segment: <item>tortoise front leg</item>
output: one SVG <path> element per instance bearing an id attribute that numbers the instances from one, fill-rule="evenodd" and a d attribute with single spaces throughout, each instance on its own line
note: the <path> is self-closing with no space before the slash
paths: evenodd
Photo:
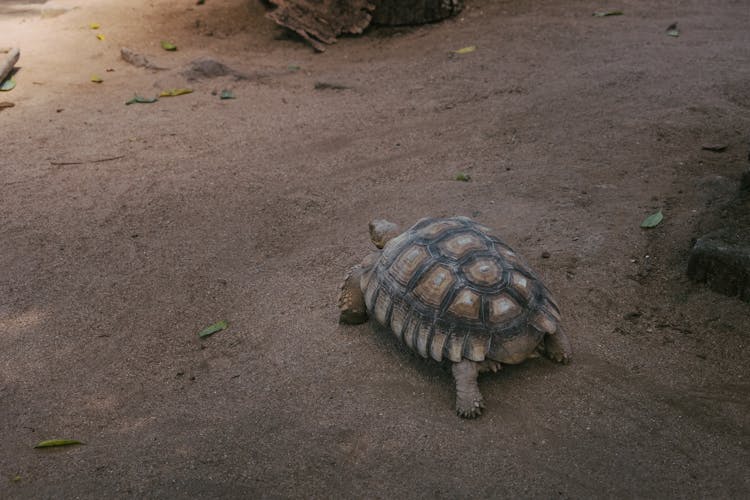
<path id="1" fill-rule="evenodd" d="M 559 363 L 568 364 L 572 358 L 572 351 L 570 342 L 562 327 L 558 326 L 558 327 L 554 334 L 546 334 L 544 338 L 544 348 L 546 356 L 550 359 Z"/>
<path id="2" fill-rule="evenodd" d="M 485 406 L 483 398 L 479 390 L 477 382 L 477 378 L 479 371 L 479 367 L 478 363 L 464 358 L 463 360 L 452 365 L 452 371 L 456 385 L 456 411 L 458 415 L 464 418 L 474 418 L 481 415 L 482 410 Z"/>
<path id="3" fill-rule="evenodd" d="M 348 273 L 342 285 L 338 303 L 340 310 L 340 315 L 339 322 L 345 324 L 357 324 L 364 323 L 368 319 L 363 293 L 361 289 L 361 278 L 363 271 L 362 266 L 354 266 Z"/>

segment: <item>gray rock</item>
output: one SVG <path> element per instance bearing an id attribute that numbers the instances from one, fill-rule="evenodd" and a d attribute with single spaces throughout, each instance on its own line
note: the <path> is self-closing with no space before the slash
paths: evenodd
<path id="1" fill-rule="evenodd" d="M 742 301 L 750 302 L 750 228 L 731 227 L 718 230 L 707 234 L 696 241 L 690 253 L 687 272 L 689 277 L 695 281 L 707 283 L 712 290 L 730 296 L 738 296 Z"/>
<path id="2" fill-rule="evenodd" d="M 192 81 L 204 78 L 212 78 L 230 75 L 238 80 L 248 79 L 248 76 L 240 72 L 236 71 L 219 61 L 208 57 L 202 57 L 192 61 L 181 73 L 187 80 Z"/>

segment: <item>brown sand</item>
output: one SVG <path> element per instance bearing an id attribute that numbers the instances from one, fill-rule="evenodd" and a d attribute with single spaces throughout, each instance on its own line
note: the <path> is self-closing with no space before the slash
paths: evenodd
<path id="1" fill-rule="evenodd" d="M 749 13 L 745 1 L 620 1 L 624 16 L 593 18 L 598 1 L 469 0 L 463 15 L 447 22 L 409 29 L 372 29 L 318 54 L 268 21 L 256 0 L 166 1 L 57 1 L 73 10 L 9 14 L 8 2 L 0 2 L 0 44 L 21 46 L 17 89 L 0 96 L 16 106 L 0 110 L 0 498 L 348 497 L 352 498 L 563 497 L 749 497 L 750 489 L 749 305 L 687 282 L 684 271 L 690 239 L 715 226 L 745 167 L 750 119 Z M 370 248 L 365 224 L 377 216 L 408 224 L 424 216 L 467 215 L 495 228 L 536 268 L 559 299 L 575 349 L 574 363 L 563 368 L 541 358 L 479 379 L 488 410 L 475 422 L 455 417 L 450 371 L 400 349 L 383 331 L 337 325 L 336 295 L 341 278 Z M 181 73 L 197 57 L 213 57 L 243 75 L 187 80 Z M 174 87 L 192 87 L 194 93 L 125 107 L 135 92 L 148 97 Z M 155 72 L 121 60 L 120 47 L 127 47 L 170 69 Z M 80 438 L 85 446 L 46 451 L 32 449 L 38 441 L 53 438 Z M 200 342 L 197 331 L 222 318 L 231 328 Z M 638 223 L 659 208 L 666 214 L 661 226 L 646 232 Z M 700 150 L 703 142 L 727 144 L 723 153 Z M 675 20 L 683 34 L 670 38 L 664 31 Z M 161 39 L 178 44 L 176 53 L 161 50 Z M 221 89 L 232 89 L 237 99 L 219 100 Z M 472 44 L 477 50 L 460 56 L 451 52 Z M 470 183 L 452 180 L 459 171 L 471 175 Z"/>

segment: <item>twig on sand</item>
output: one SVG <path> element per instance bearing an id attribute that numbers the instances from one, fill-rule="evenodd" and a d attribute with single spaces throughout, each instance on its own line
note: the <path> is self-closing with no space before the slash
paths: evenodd
<path id="1" fill-rule="evenodd" d="M 63 161 L 62 162 L 50 161 L 51 164 L 56 166 L 77 165 L 89 163 L 98 163 L 116 160 L 120 159 L 125 157 L 125 155 L 121 155 L 117 156 L 92 160 L 78 161 L 71 161 L 67 162 Z"/>

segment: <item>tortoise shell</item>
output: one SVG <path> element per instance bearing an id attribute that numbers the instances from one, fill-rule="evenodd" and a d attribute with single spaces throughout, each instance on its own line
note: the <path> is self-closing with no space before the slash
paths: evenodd
<path id="1" fill-rule="evenodd" d="M 561 319 L 558 307 L 548 290 L 524 260 L 487 227 L 463 217 L 422 219 L 405 232 L 389 241 L 374 264 L 366 263 L 361 285 L 368 312 L 380 323 L 389 328 L 398 339 L 422 356 L 459 362 L 463 358 L 480 362 L 487 358 L 504 363 L 519 363 L 535 353 L 545 334 L 554 334 Z"/>

